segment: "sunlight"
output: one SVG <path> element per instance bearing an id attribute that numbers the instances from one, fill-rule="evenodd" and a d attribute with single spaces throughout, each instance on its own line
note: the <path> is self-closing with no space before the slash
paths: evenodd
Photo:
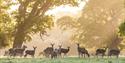
<path id="1" fill-rule="evenodd" d="M 57 19 L 61 17 L 66 15 L 69 16 L 70 16 L 77 18 L 81 15 L 81 11 L 84 7 L 86 3 L 83 1 L 80 0 L 78 1 L 79 5 L 74 7 L 69 5 L 62 5 L 57 7 L 53 9 L 48 11 L 48 12 L 45 13 L 48 15 L 53 15 L 57 18 L 54 19 Z M 88 1 L 89 0 L 87 0 L 87 1 Z M 74 16 L 74 15 L 75 15 L 76 16 Z"/>
<path id="2" fill-rule="evenodd" d="M 84 7 L 86 3 L 84 1 L 78 0 L 78 4 L 79 2 L 78 6 L 73 7 L 73 6 L 68 5 L 64 5 L 58 6 L 46 12 L 46 15 L 51 15 L 55 16 L 55 19 L 57 19 L 61 17 L 66 15 L 74 17 L 75 14 L 75 18 L 77 18 L 81 15 L 81 11 Z M 11 10 L 8 10 L 8 13 L 12 13 L 10 12 L 17 10 L 19 6 L 20 5 L 13 5 L 12 7 L 11 5 Z M 11 0 L 15 3 L 17 3 L 17 1 L 15 0 Z M 87 0 L 86 0 L 87 2 L 89 1 Z"/>
<path id="3" fill-rule="evenodd" d="M 17 10 L 19 6 L 19 4 L 15 4 L 17 5 L 12 5 L 8 11 L 9 14 L 13 13 L 12 12 Z M 12 0 L 13 3 L 18 3 L 18 1 L 16 0 Z"/>

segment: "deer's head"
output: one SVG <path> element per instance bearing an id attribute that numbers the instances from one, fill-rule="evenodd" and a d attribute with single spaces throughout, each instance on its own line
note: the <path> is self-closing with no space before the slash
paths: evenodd
<path id="1" fill-rule="evenodd" d="M 34 50 L 38 47 L 34 46 L 33 46 Z"/>
<path id="2" fill-rule="evenodd" d="M 61 46 L 63 45 L 59 45 L 59 48 L 63 47 Z"/>
<path id="3" fill-rule="evenodd" d="M 51 45 L 53 48 L 55 44 L 53 43 L 51 43 Z"/>
<path id="4" fill-rule="evenodd" d="M 26 44 L 25 46 L 24 44 L 22 48 L 24 49 L 27 48 Z"/>

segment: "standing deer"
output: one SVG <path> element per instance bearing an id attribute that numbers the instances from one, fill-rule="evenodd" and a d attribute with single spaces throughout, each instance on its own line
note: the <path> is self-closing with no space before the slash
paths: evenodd
<path id="1" fill-rule="evenodd" d="M 98 58 L 98 55 L 102 55 L 102 59 L 103 58 L 107 49 L 107 47 L 103 48 L 105 49 L 97 49 L 96 51 L 96 55 Z"/>
<path id="2" fill-rule="evenodd" d="M 24 52 L 27 47 L 27 46 L 24 45 L 22 48 L 11 48 L 7 51 L 9 51 L 9 55 L 12 56 L 18 56 L 18 54 L 21 58 L 22 57 Z"/>
<path id="3" fill-rule="evenodd" d="M 61 48 L 61 55 L 63 53 L 65 57 L 70 50 L 70 47 L 67 47 L 67 49 L 65 48 Z"/>
<path id="4" fill-rule="evenodd" d="M 58 54 L 59 57 L 63 56 L 61 54 L 62 45 L 59 45 Z"/>
<path id="5" fill-rule="evenodd" d="M 7 49 L 4 53 L 4 56 L 9 56 L 9 51 Z"/>
<path id="6" fill-rule="evenodd" d="M 80 47 L 80 44 L 77 44 L 77 48 L 79 57 L 80 59 L 80 55 L 82 58 L 84 53 L 84 59 L 85 57 L 85 53 L 89 58 L 90 56 L 88 52 L 85 48 Z"/>
<path id="7" fill-rule="evenodd" d="M 51 59 L 57 58 L 58 54 L 58 49 L 54 49 L 52 53 L 51 54 Z"/>
<path id="8" fill-rule="evenodd" d="M 108 56 L 111 57 L 113 55 L 117 57 L 118 59 L 120 52 L 120 50 L 118 49 L 111 49 L 110 51 L 109 49 Z"/>
<path id="9" fill-rule="evenodd" d="M 54 49 L 54 44 L 51 44 L 51 47 L 47 47 L 47 48 L 43 50 L 44 55 L 47 57 L 49 57 L 53 51 Z"/>
<path id="10" fill-rule="evenodd" d="M 35 53 L 37 47 L 33 47 L 33 50 L 26 50 L 25 53 L 24 57 L 28 56 L 26 55 L 32 55 L 30 56 L 34 57 Z"/>

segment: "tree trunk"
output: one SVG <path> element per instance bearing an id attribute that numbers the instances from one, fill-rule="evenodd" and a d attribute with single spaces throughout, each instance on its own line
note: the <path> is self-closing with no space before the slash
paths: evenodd
<path id="1" fill-rule="evenodd" d="M 22 32 L 24 31 L 20 32 L 17 32 L 14 40 L 13 47 L 14 48 L 21 48 L 22 45 L 25 37 L 25 34 Z"/>
<path id="2" fill-rule="evenodd" d="M 28 33 L 27 30 L 31 28 L 33 25 L 33 24 L 37 22 L 38 21 L 34 21 L 32 17 L 32 21 L 30 18 L 27 18 L 27 20 L 26 18 L 22 24 L 21 22 L 17 28 L 17 31 L 16 31 L 14 39 L 13 48 L 21 48 L 22 45 L 25 39 L 26 34 Z"/>
<path id="3" fill-rule="evenodd" d="M 17 31 L 16 31 L 14 39 L 13 48 L 21 48 L 22 45 L 24 41 L 26 33 L 25 30 L 26 32 L 25 25 L 23 22 L 22 24 L 21 24 L 17 27 Z"/>

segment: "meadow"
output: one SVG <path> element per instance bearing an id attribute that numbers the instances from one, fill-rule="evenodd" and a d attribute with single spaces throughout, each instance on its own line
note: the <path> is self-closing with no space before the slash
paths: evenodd
<path id="1" fill-rule="evenodd" d="M 41 58 L 2 58 L 0 59 L 0 63 L 125 63 L 125 58 L 122 57 L 117 59 L 118 58 L 83 58 L 73 57 L 70 57 L 66 58 L 61 58 L 55 59 Z"/>

